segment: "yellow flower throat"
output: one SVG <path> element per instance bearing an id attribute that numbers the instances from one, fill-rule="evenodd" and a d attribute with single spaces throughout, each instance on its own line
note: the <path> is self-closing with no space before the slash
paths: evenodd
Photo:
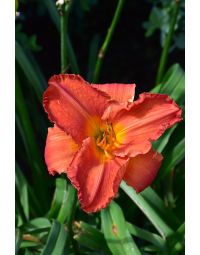
<path id="1" fill-rule="evenodd" d="M 104 128 L 100 129 L 96 138 L 96 144 L 104 153 L 106 158 L 111 159 L 115 158 L 114 157 L 114 155 L 112 153 L 113 149 L 117 146 L 115 146 L 116 142 L 116 137 L 115 133 L 113 129 L 112 123 L 106 123 L 106 126 Z"/>

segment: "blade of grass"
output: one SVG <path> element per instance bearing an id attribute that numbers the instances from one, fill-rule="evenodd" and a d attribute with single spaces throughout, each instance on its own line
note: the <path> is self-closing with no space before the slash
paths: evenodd
<path id="1" fill-rule="evenodd" d="M 33 252 L 28 249 L 25 249 L 25 255 L 33 255 Z M 34 252 L 34 255 L 39 255 L 41 253 L 37 252 Z"/>
<path id="2" fill-rule="evenodd" d="M 56 255 L 60 254 L 61 255 L 64 249 L 65 244 L 67 236 L 67 233 L 64 227 L 64 225 L 61 225 L 58 221 L 54 220 L 53 221 L 52 226 L 48 237 L 47 242 L 43 249 L 41 253 L 41 255 L 50 255 L 48 254 Z"/>
<path id="3" fill-rule="evenodd" d="M 60 232 L 61 224 L 55 220 L 53 220 L 52 226 L 50 231 L 49 234 L 46 245 L 44 247 L 41 253 L 41 255 L 47 255 L 52 254 L 53 251 L 55 246 Z"/>
<path id="4" fill-rule="evenodd" d="M 165 238 L 170 235 L 174 232 L 173 230 L 167 223 L 163 218 L 149 202 L 144 198 L 142 194 L 137 194 L 134 189 L 129 186 L 123 181 L 122 182 L 120 186 L 123 190 L 131 199 L 140 209 L 147 217 L 152 223 L 157 230 L 161 235 L 164 239 Z"/>
<path id="5" fill-rule="evenodd" d="M 180 66 L 179 64 L 173 64 L 168 70 L 164 76 L 161 83 L 161 86 L 158 92 L 157 93 L 167 94 L 174 99 L 177 103 L 182 104 L 184 101 L 185 82 L 185 77 L 184 72 Z"/>
<path id="6" fill-rule="evenodd" d="M 40 207 L 41 207 L 39 202 L 35 195 L 35 193 L 32 188 L 29 184 L 24 175 L 22 170 L 17 162 L 16 161 L 15 172 L 16 170 L 16 175 L 20 175 L 21 177 L 19 178 L 23 178 L 24 182 L 26 182 L 26 185 L 28 189 L 29 201 L 29 209 L 31 214 L 34 215 L 42 214 L 42 211 Z"/>
<path id="7" fill-rule="evenodd" d="M 179 64 L 174 64 L 169 68 L 164 77 L 162 80 L 161 84 L 155 87 L 151 90 L 151 92 L 156 93 L 166 94 L 168 95 L 175 100 L 178 104 L 182 104 L 184 103 L 184 99 L 185 81 L 184 72 L 180 66 Z M 175 125 L 164 133 L 164 134 L 161 138 L 154 142 L 153 141 L 153 146 L 157 151 L 161 153 L 167 145 L 170 138 L 173 133 L 178 125 Z"/>
<path id="8" fill-rule="evenodd" d="M 65 179 L 61 177 L 57 177 L 55 181 L 55 186 L 56 186 L 53 198 L 51 205 L 50 211 L 48 213 L 48 218 L 57 218 L 59 211 L 62 205 L 64 199 L 67 186 L 67 183 Z"/>
<path id="9" fill-rule="evenodd" d="M 77 198 L 76 191 L 74 187 L 68 183 L 67 183 L 65 175 L 63 175 L 63 176 L 56 179 L 56 187 L 52 203 L 51 208 L 48 214 L 49 219 L 50 218 L 55 218 L 61 223 L 66 223 L 67 229 L 68 229 L 68 233 L 66 243 L 66 245 L 69 245 L 71 241 L 72 242 L 73 242 L 72 235 L 73 237 L 72 223 L 76 207 Z"/>
<path id="10" fill-rule="evenodd" d="M 101 214 L 102 228 L 108 246 L 113 254 L 118 255 L 125 255 L 123 254 L 130 255 L 134 254 L 137 255 L 141 255 L 140 251 L 139 250 L 131 236 L 127 228 L 123 213 L 120 207 L 113 201 L 112 201 L 110 205 L 105 209 L 101 210 Z"/>
<path id="11" fill-rule="evenodd" d="M 176 129 L 177 125 L 175 125 L 169 129 L 163 134 L 161 138 L 154 142 L 153 143 L 153 148 L 160 153 L 162 153 L 162 152 L 165 148 L 167 145 L 171 136 L 175 129 Z"/>
<path id="12" fill-rule="evenodd" d="M 185 139 L 183 138 L 178 144 L 169 151 L 167 155 L 164 159 L 160 170 L 158 175 L 158 179 L 156 180 L 160 180 L 160 178 L 165 178 L 166 176 L 171 170 L 173 168 L 180 162 L 184 159 L 185 151 Z"/>
<path id="13" fill-rule="evenodd" d="M 27 233 L 32 234 L 48 231 L 51 227 L 51 222 L 46 218 L 39 217 L 41 218 L 36 218 L 31 220 L 26 223 L 20 228 L 23 233 Z"/>
<path id="14" fill-rule="evenodd" d="M 111 253 L 106 243 L 106 241 L 102 232 L 96 228 L 84 222 L 80 221 L 81 222 L 74 222 L 73 228 L 76 230 L 74 230 L 75 236 L 74 234 L 74 239 L 82 245 L 90 249 L 97 251 L 105 252 L 107 254 L 111 254 Z"/>
<path id="15" fill-rule="evenodd" d="M 167 223 L 170 226 L 174 229 L 180 224 L 180 222 L 178 218 L 176 216 L 170 209 L 166 208 L 166 207 L 163 201 L 154 190 L 150 187 L 148 187 L 141 193 L 143 197 L 151 206 L 151 207 L 155 209 L 159 214 Z"/>
<path id="16" fill-rule="evenodd" d="M 165 249 L 165 240 L 164 240 L 158 235 L 150 232 L 138 227 L 133 224 L 127 222 L 127 226 L 130 233 L 131 234 L 139 238 L 147 241 L 153 244 L 160 249 L 163 250 Z"/>
<path id="17" fill-rule="evenodd" d="M 24 212 L 24 210 L 20 200 L 20 195 L 18 191 L 16 190 L 15 194 L 15 198 L 16 204 L 15 209 L 17 218 L 16 221 L 16 226 L 19 227 L 25 223 L 27 221 L 26 216 Z"/>
<path id="18" fill-rule="evenodd" d="M 20 44 L 16 41 L 15 43 L 16 59 L 19 65 L 32 86 L 35 93 L 39 102 L 41 102 L 42 95 L 43 89 L 44 88 L 46 87 L 46 83 L 45 79 L 41 79 L 40 77 L 35 70 L 34 66 L 32 64 L 29 60 Z"/>
<path id="19" fill-rule="evenodd" d="M 26 181 L 23 175 L 19 169 L 18 167 L 16 170 L 15 180 L 16 186 L 16 187 L 19 193 L 20 197 L 19 197 L 21 205 L 23 209 L 26 220 L 30 219 L 29 218 L 29 201 L 28 190 L 28 186 Z"/>
<path id="20" fill-rule="evenodd" d="M 68 183 L 67 188 L 64 192 L 64 194 L 60 209 L 57 218 L 57 220 L 62 223 L 66 223 L 67 225 L 71 225 L 72 223 L 72 222 L 75 206 L 74 199 L 76 202 L 76 196 L 77 196 L 75 188 L 71 185 L 69 184 Z"/>
<path id="21" fill-rule="evenodd" d="M 22 125 L 26 139 L 29 150 L 28 156 L 29 164 L 30 168 L 32 169 L 33 179 L 34 184 L 36 188 L 36 192 L 40 200 L 40 197 L 42 201 L 41 206 L 42 207 L 46 210 L 48 202 L 47 190 L 47 186 L 45 180 L 46 176 L 47 176 L 45 168 L 43 163 L 41 159 L 40 150 L 36 141 L 37 141 L 32 126 L 31 120 L 30 120 L 25 101 L 17 74 L 16 75 L 16 109 Z"/>
<path id="22" fill-rule="evenodd" d="M 64 225 L 61 225 L 60 231 L 58 236 L 56 244 L 52 253 L 50 254 L 55 255 L 62 254 L 64 250 L 65 244 L 67 237 L 67 233 L 66 229 Z"/>
<path id="23" fill-rule="evenodd" d="M 15 255 L 17 255 L 19 250 L 22 239 L 21 234 L 19 229 L 16 229 L 15 240 Z"/>

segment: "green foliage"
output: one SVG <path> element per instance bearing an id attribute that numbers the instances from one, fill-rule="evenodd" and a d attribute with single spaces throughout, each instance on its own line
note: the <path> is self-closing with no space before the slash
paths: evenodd
<path id="1" fill-rule="evenodd" d="M 153 143 L 154 148 L 165 156 L 157 178 L 152 185 L 139 194 L 122 181 L 116 202 L 112 201 L 109 206 L 98 213 L 87 215 L 80 208 L 75 190 L 68 181 L 65 175 L 50 177 L 47 172 L 43 155 L 48 124 L 47 118 L 42 109 L 42 95 L 47 85 L 47 79 L 44 65 L 38 61 L 38 55 L 45 51 L 44 47 L 40 45 L 40 35 L 34 32 L 26 33 L 24 27 L 26 16 L 23 12 L 22 17 L 17 18 L 16 35 L 16 155 L 16 177 L 15 181 L 16 193 L 16 244 L 15 254 L 28 255 L 51 254 L 55 255 L 76 254 L 116 255 L 135 254 L 179 255 L 184 254 L 184 113 L 182 123 L 179 123 L 170 129 L 157 141 Z M 68 30 L 65 38 L 67 55 L 69 63 L 69 70 L 74 73 L 79 73 L 83 69 L 86 73 L 87 80 L 92 81 L 101 43 L 99 31 L 94 31 L 88 44 L 88 57 L 86 66 L 80 65 L 81 54 L 74 45 L 70 32 Z M 150 92 L 167 94 L 177 102 L 184 109 L 184 72 L 179 63 L 175 63 L 170 66 L 159 82 Z M 163 1 L 154 1 L 149 21 L 145 24 L 147 36 L 153 36 L 155 30 L 160 28 L 162 41 L 164 42 L 169 28 L 170 17 L 172 9 L 172 1 L 167 0 Z M 58 39 L 60 31 L 60 15 L 53 1 L 49 0 L 20 1 L 18 11 L 32 4 L 34 8 L 42 7 L 48 15 L 48 24 L 55 29 Z M 181 47 L 183 38 L 183 29 L 180 27 L 184 20 L 183 5 L 181 2 L 181 8 L 175 28 L 175 33 L 170 48 Z M 98 5 L 98 0 L 78 0 L 74 5 L 81 7 L 81 15 L 88 15 Z M 46 56 L 48 65 L 52 60 L 50 56 Z M 69 19 L 69 26 L 72 16 L 70 12 Z M 112 16 L 108 22 L 112 21 Z"/>
<path id="2" fill-rule="evenodd" d="M 75 232 L 74 238 L 79 244 L 92 250 L 100 252 L 100 251 L 106 254 L 111 254 L 111 253 L 107 245 L 106 240 L 103 233 L 99 230 L 93 226 L 84 222 L 80 221 L 81 222 L 74 222 L 74 234 Z"/>
<path id="3" fill-rule="evenodd" d="M 143 26 L 146 31 L 144 36 L 149 37 L 154 34 L 156 30 L 160 30 L 160 42 L 163 48 L 168 32 L 169 34 L 171 17 L 172 16 L 174 4 L 176 4 L 176 1 L 172 0 L 159 0 L 157 1 L 152 1 L 154 6 L 153 7 L 149 16 L 149 20 L 144 22 Z M 180 0 L 181 10 L 179 13 L 178 18 L 176 22 L 175 29 L 175 34 L 173 39 L 173 43 L 171 47 L 171 49 L 178 48 L 180 49 L 184 49 L 185 45 L 184 28 L 184 10 L 185 6 L 184 5 L 184 0 Z"/>
<path id="4" fill-rule="evenodd" d="M 120 207 L 113 201 L 112 201 L 109 206 L 105 209 L 101 211 L 102 229 L 104 233 L 108 246 L 113 254 L 120 255 L 126 254 L 129 255 L 134 254 L 139 255 L 141 254 L 133 239 L 132 239 L 126 224 L 124 216 L 122 211 Z"/>
<path id="5" fill-rule="evenodd" d="M 64 250 L 65 243 L 67 236 L 67 232 L 65 226 L 61 224 L 55 220 L 53 220 L 52 226 L 49 233 L 47 241 L 41 253 L 41 255 L 46 255 L 53 254 L 51 255 L 63 254 Z"/>

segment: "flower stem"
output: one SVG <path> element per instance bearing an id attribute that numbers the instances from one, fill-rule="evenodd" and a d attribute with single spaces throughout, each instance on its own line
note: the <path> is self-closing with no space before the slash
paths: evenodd
<path id="1" fill-rule="evenodd" d="M 102 65 L 104 57 L 110 44 L 111 40 L 117 24 L 119 20 L 120 16 L 125 0 L 119 0 L 117 6 L 117 7 L 110 26 L 107 33 L 106 37 L 102 46 L 99 51 L 95 67 L 93 78 L 93 82 L 95 83 L 98 81 Z"/>
<path id="2" fill-rule="evenodd" d="M 65 73 L 67 69 L 69 63 L 68 58 L 67 51 L 69 44 L 67 44 L 68 40 L 67 28 L 70 6 L 72 1 L 66 1 L 61 7 L 60 27 L 61 41 L 61 73 Z M 70 246 L 69 245 L 71 242 L 73 245 L 73 240 L 72 235 L 73 237 L 72 223 L 74 216 L 76 207 L 77 197 L 75 188 L 70 184 L 68 182 L 69 188 L 68 186 L 69 198 L 69 205 L 66 215 L 67 213 L 67 218 L 66 223 L 68 230 L 68 234 L 66 242 L 66 245 Z"/>
<path id="3" fill-rule="evenodd" d="M 67 29 L 69 13 L 70 8 L 71 4 L 71 0 L 70 2 L 63 3 L 61 6 L 60 17 L 60 32 L 61 54 L 61 73 L 65 73 L 67 70 L 69 62 L 68 58 L 67 45 Z"/>
<path id="4" fill-rule="evenodd" d="M 156 79 L 156 85 L 160 83 L 163 77 L 163 75 L 165 71 L 166 65 L 168 58 L 169 49 L 171 44 L 174 32 L 177 19 L 179 11 L 180 5 L 180 0 L 175 0 L 174 8 L 173 13 L 173 14 L 170 25 L 169 31 L 165 41 L 164 46 L 162 51 L 160 60 L 159 65 L 158 71 Z"/>

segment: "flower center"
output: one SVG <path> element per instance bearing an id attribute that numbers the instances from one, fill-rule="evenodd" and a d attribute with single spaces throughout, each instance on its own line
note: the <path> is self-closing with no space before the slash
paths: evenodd
<path id="1" fill-rule="evenodd" d="M 100 130 L 97 137 L 96 138 L 96 144 L 102 151 L 103 149 L 104 155 L 105 153 L 106 158 L 112 159 L 114 158 L 114 154 L 113 156 L 112 152 L 115 147 L 116 138 L 115 133 L 113 129 L 112 123 L 106 123 L 106 126 L 102 129 L 100 129 Z"/>

